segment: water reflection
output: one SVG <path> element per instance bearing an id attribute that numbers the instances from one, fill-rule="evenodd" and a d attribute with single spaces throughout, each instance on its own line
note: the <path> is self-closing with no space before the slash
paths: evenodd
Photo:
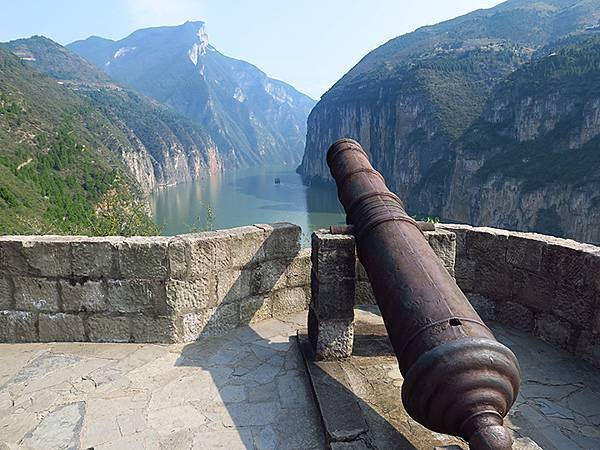
<path id="1" fill-rule="evenodd" d="M 344 222 L 345 218 L 333 185 L 305 186 L 302 182 L 300 176 L 288 168 L 254 168 L 219 174 L 201 181 L 166 188 L 153 194 L 151 198 L 151 206 L 154 219 L 161 226 L 163 235 L 173 235 L 210 228 L 227 228 L 255 223 L 268 223 L 282 221 L 292 222 L 301 226 L 305 235 L 305 241 L 313 230 Z M 280 184 L 275 184 L 275 178 L 280 178 Z"/>

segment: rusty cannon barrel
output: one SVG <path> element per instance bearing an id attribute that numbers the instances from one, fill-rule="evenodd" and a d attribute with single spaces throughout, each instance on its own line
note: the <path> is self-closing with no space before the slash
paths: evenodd
<path id="1" fill-rule="evenodd" d="M 462 437 L 468 441 L 471 449 L 512 449 L 511 435 L 503 425 L 503 419 L 516 399 L 520 381 L 519 365 L 515 355 L 506 347 L 498 342 L 491 331 L 483 322 L 434 252 L 414 220 L 407 215 L 400 199 L 388 189 L 381 174 L 374 170 L 361 146 L 355 140 L 343 139 L 331 145 L 327 155 L 327 162 L 338 187 L 338 194 L 356 241 L 358 256 L 367 272 L 403 377 L 402 400 L 408 413 L 421 424 L 434 431 Z"/>

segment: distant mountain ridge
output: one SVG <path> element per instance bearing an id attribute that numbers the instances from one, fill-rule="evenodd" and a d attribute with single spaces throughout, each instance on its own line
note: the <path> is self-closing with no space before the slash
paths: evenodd
<path id="1" fill-rule="evenodd" d="M 457 147 L 464 137 L 473 136 L 470 130 L 485 114 L 496 89 L 516 71 L 530 62 L 539 49 L 567 36 L 593 33 L 600 26 L 600 0 L 509 0 L 493 8 L 476 11 L 436 25 L 423 27 L 411 33 L 395 38 L 368 54 L 324 95 L 309 115 L 306 149 L 299 172 L 306 181 L 331 181 L 324 155 L 329 145 L 339 137 L 349 137 L 359 140 L 369 151 L 374 165 L 386 178 L 390 187 L 404 199 L 410 211 L 420 215 L 438 215 L 451 220 L 465 220 L 480 224 L 509 226 L 513 228 L 536 229 L 533 210 L 518 218 L 501 203 L 507 191 L 499 192 L 488 214 L 479 215 L 468 202 L 472 191 L 461 191 L 465 196 L 449 200 L 451 186 L 460 187 L 462 173 L 458 167 Z M 565 236 L 588 239 L 590 235 L 579 226 L 575 228 L 565 222 L 561 227 Z M 502 220 L 509 215 L 515 220 Z"/>
<path id="2" fill-rule="evenodd" d="M 157 230 L 148 217 L 142 202 L 138 185 L 118 154 L 114 150 L 115 146 L 127 147 L 130 143 L 117 123 L 104 115 L 90 100 L 61 85 L 55 80 L 31 68 L 31 57 L 24 61 L 0 46 L 0 234 L 37 234 L 56 233 L 101 235 L 112 234 L 155 234 Z"/>
<path id="3" fill-rule="evenodd" d="M 69 44 L 68 48 L 107 73 L 111 78 L 144 94 L 172 108 L 202 126 L 215 144 L 226 168 L 262 164 L 279 164 L 296 165 L 300 160 L 304 147 L 306 131 L 306 119 L 315 102 L 285 83 L 272 79 L 251 64 L 222 55 L 209 43 L 203 22 L 188 22 L 180 26 L 151 28 L 136 31 L 126 38 L 116 41 L 95 37 Z"/>
<path id="4" fill-rule="evenodd" d="M 223 164 L 215 144 L 201 126 L 170 109 L 144 96 L 120 86 L 102 71 L 74 53 L 45 37 L 38 36 L 27 39 L 21 39 L 0 45 L 19 56 L 23 62 L 38 71 L 55 79 L 92 103 L 115 127 L 115 132 L 100 128 L 96 130 L 98 137 L 125 163 L 143 191 L 148 192 L 159 187 L 198 179 L 222 169 Z"/>
<path id="5" fill-rule="evenodd" d="M 516 71 L 494 89 L 480 117 L 454 145 L 454 155 L 447 175 L 431 181 L 426 190 L 445 184 L 441 190 L 447 193 L 442 214 L 461 221 L 493 224 L 501 227 L 530 229 L 555 235 L 574 237 L 589 242 L 600 243 L 600 33 L 568 37 L 538 51 L 531 62 Z"/>

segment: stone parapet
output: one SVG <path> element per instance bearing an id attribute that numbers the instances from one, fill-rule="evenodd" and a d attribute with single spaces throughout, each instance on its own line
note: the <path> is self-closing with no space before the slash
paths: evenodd
<path id="1" fill-rule="evenodd" d="M 308 323 L 308 333 L 315 357 L 319 360 L 330 360 L 346 358 L 352 355 L 354 332 L 354 305 L 375 304 L 375 300 L 367 273 L 357 257 L 354 236 L 347 234 L 333 234 L 326 230 L 320 230 L 312 234 L 312 253 L 311 292 Z M 425 237 L 451 276 L 454 276 L 456 241 L 454 233 L 444 230 L 424 231 Z"/>
<path id="2" fill-rule="evenodd" d="M 259 225 L 172 237 L 106 237 L 98 238 L 63 236 L 0 236 L 0 342 L 75 341 L 110 342 L 190 342 L 202 335 L 222 333 L 238 326 L 271 317 L 277 317 L 307 309 L 309 296 L 310 250 L 301 250 L 299 245 L 300 227 L 284 223 L 271 225 Z"/>
<path id="3" fill-rule="evenodd" d="M 308 327 L 309 338 L 317 359 L 324 360 L 348 357 L 352 354 L 354 309 L 356 278 L 356 253 L 354 236 L 333 234 L 326 231 L 318 231 L 312 234 L 312 245 L 311 298 L 309 310 Z"/>
<path id="4" fill-rule="evenodd" d="M 544 235 L 462 225 L 446 225 L 442 228 L 456 233 L 457 250 L 455 271 L 457 283 L 470 299 L 484 320 L 494 320 L 529 332 L 554 345 L 571 352 L 600 368 L 600 247 Z"/>

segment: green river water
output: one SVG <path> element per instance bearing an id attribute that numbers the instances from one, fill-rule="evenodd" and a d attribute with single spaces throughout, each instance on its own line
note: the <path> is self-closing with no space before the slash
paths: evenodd
<path id="1" fill-rule="evenodd" d="M 345 222 L 345 218 L 333 185 L 304 186 L 299 175 L 289 168 L 254 168 L 223 173 L 200 181 L 168 187 L 155 192 L 151 198 L 151 206 L 154 219 L 162 228 L 162 234 L 167 236 L 208 229 L 228 228 L 257 223 L 289 222 L 301 225 L 303 232 L 303 244 L 308 246 L 310 233 L 316 229 Z M 280 184 L 275 183 L 276 178 L 280 178 Z"/>

